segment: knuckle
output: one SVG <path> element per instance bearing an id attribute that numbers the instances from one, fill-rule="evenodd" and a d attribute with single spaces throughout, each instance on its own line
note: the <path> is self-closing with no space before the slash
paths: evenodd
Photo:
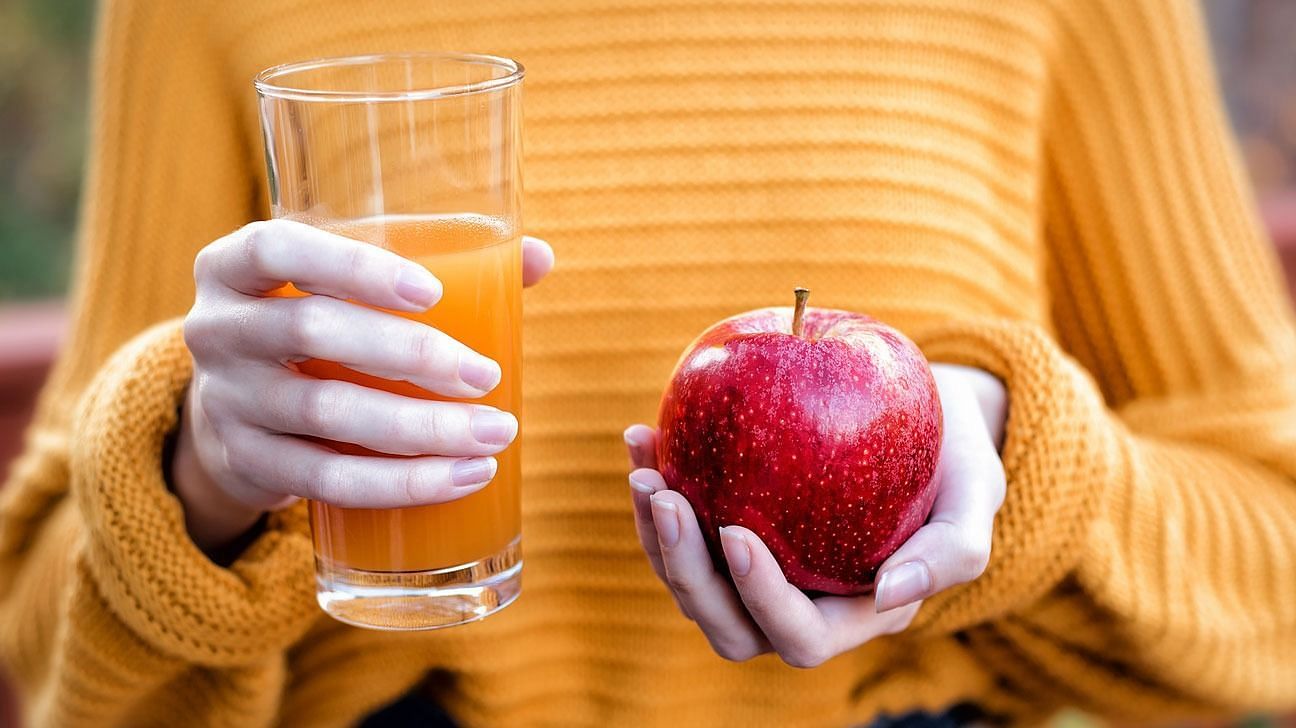
<path id="1" fill-rule="evenodd" d="M 396 445 L 414 440 L 420 432 L 425 432 L 422 426 L 422 420 L 410 405 L 404 405 L 394 408 L 389 417 L 385 418 L 381 427 L 381 433 L 384 441 Z"/>
<path id="2" fill-rule="evenodd" d="M 202 248 L 195 257 L 193 268 L 193 274 L 195 282 L 200 283 L 213 275 L 215 268 L 215 258 L 219 257 L 220 247 L 220 243 L 212 243 Z"/>
<path id="3" fill-rule="evenodd" d="M 194 305 L 186 315 L 182 327 L 183 336 L 186 347 L 200 360 L 222 358 L 246 351 L 255 334 L 255 304 L 248 305 L 238 304 L 209 306 L 200 301 Z"/>
<path id="4" fill-rule="evenodd" d="M 421 415 L 415 418 L 416 422 L 414 435 L 437 446 L 443 447 L 456 441 L 455 428 L 451 421 L 452 415 L 448 408 L 433 405 L 424 407 Z M 455 454 L 453 453 L 440 453 L 444 454 Z"/>
<path id="5" fill-rule="evenodd" d="M 426 477 L 420 473 L 419 468 L 405 468 L 397 480 L 400 486 L 399 492 L 403 499 L 405 504 L 412 505 L 416 503 L 418 494 L 425 491 L 425 485 Z"/>
<path id="6" fill-rule="evenodd" d="M 410 337 L 409 343 L 410 369 L 414 371 L 422 370 L 431 372 L 441 378 L 448 378 L 453 374 L 457 375 L 448 364 L 444 343 L 439 333 L 429 327 L 423 326 Z"/>
<path id="7" fill-rule="evenodd" d="M 316 499 L 335 504 L 345 503 L 348 483 L 341 460 L 334 456 L 320 456 L 310 465 L 302 470 L 304 479 L 297 484 L 298 495 Z"/>
<path id="8" fill-rule="evenodd" d="M 331 328 L 330 313 L 324 305 L 314 296 L 296 299 L 291 320 L 290 329 L 294 346 L 299 354 L 309 354 L 319 350 L 321 343 L 327 340 Z"/>
<path id="9" fill-rule="evenodd" d="M 987 488 L 989 492 L 996 512 L 1002 505 L 1006 496 L 1007 490 L 1006 475 L 1001 461 L 996 457 L 994 463 L 987 477 Z"/>
<path id="10" fill-rule="evenodd" d="M 227 468 L 231 475 L 232 475 L 241 482 L 246 483 L 252 482 L 257 475 L 256 470 L 248 464 L 244 453 L 238 448 L 232 445 L 227 445 L 226 449 L 227 461 L 228 463 Z"/>
<path id="11" fill-rule="evenodd" d="M 206 355 L 212 351 L 217 327 L 213 316 L 195 306 L 185 317 L 182 328 L 184 342 L 189 351 L 196 355 Z"/>
<path id="12" fill-rule="evenodd" d="M 685 600 L 694 593 L 695 588 L 689 579 L 683 577 L 678 574 L 668 572 L 665 579 L 668 586 L 676 595 L 681 601 Z"/>
<path id="13" fill-rule="evenodd" d="M 959 544 L 954 553 L 954 565 L 957 576 L 960 582 L 971 581 L 983 574 L 989 564 L 990 556 L 990 546 L 988 542 L 965 537 Z"/>
<path id="14" fill-rule="evenodd" d="M 274 221 L 255 221 L 244 226 L 241 230 L 239 245 L 242 261 L 252 269 L 258 271 L 264 271 L 268 265 L 268 247 L 274 238 L 273 233 L 275 225 Z"/>
<path id="15" fill-rule="evenodd" d="M 195 375 L 192 385 L 196 405 L 202 413 L 204 419 L 218 436 L 222 434 L 227 426 L 238 419 L 232 413 L 229 401 L 222 388 L 210 374 L 199 373 Z"/>
<path id="16" fill-rule="evenodd" d="M 192 381 L 192 385 L 195 397 L 201 402 L 205 411 L 209 408 L 211 403 L 217 399 L 213 396 L 215 384 L 210 374 L 202 373 L 196 373 Z"/>
<path id="17" fill-rule="evenodd" d="M 780 652 L 780 656 L 787 665 L 801 669 L 807 669 L 817 667 L 823 664 L 829 657 L 827 651 L 823 646 L 816 644 L 807 644 L 787 648 Z"/>
<path id="18" fill-rule="evenodd" d="M 749 644 L 736 644 L 730 641 L 717 639 L 711 641 L 713 651 L 724 660 L 738 663 L 747 661 L 757 656 L 761 652 Z"/>
<path id="19" fill-rule="evenodd" d="M 753 593 L 749 590 L 744 594 L 745 606 L 747 610 L 757 622 L 765 621 L 774 617 L 779 610 L 775 604 L 770 602 L 769 596 L 758 593 Z"/>
<path id="20" fill-rule="evenodd" d="M 345 396 L 336 384 L 325 382 L 318 382 L 306 388 L 301 398 L 297 415 L 299 422 L 308 434 L 324 435 L 334 431 L 338 423 L 346 418 L 345 407 Z"/>
<path id="21" fill-rule="evenodd" d="M 401 505 L 411 506 L 425 504 L 434 501 L 436 496 L 442 492 L 441 480 L 427 468 L 414 466 L 410 466 L 403 469 L 397 480 L 399 486 L 398 493 L 403 501 Z"/>
<path id="22" fill-rule="evenodd" d="M 263 351 L 268 340 L 277 335 L 278 327 L 273 326 L 276 308 L 281 302 L 275 299 L 256 299 L 251 301 L 239 302 L 226 309 L 222 316 L 221 331 L 218 336 L 220 348 L 224 351 L 247 353 Z"/>
<path id="23" fill-rule="evenodd" d="M 256 465 L 256 449 L 254 436 L 249 434 L 227 436 L 222 441 L 227 470 L 240 481 L 247 483 L 257 482 L 262 470 Z"/>
<path id="24" fill-rule="evenodd" d="M 347 247 L 342 257 L 355 285 L 360 288 L 364 283 L 382 283 L 385 271 L 378 253 L 380 249 L 363 243 L 355 242 Z M 394 280 L 396 272 L 392 271 L 390 279 Z"/>

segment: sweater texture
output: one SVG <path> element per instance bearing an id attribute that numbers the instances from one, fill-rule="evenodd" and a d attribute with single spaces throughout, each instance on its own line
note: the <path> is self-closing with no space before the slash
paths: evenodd
<path id="1" fill-rule="evenodd" d="M 38 726 L 344 726 L 423 683 L 464 726 L 848 726 L 890 711 L 973 701 L 1004 721 L 1034 722 L 1064 704 L 1130 720 L 1294 707 L 1296 697 L 1296 336 L 1274 258 L 1258 228 L 1221 109 L 1195 3 L 1182 0 L 575 0 L 430 3 L 425 0 L 108 0 L 99 12 L 90 168 L 85 185 L 71 335 L 0 501 L 0 657 L 22 685 L 28 718 Z M 181 508 L 164 483 L 161 458 L 192 370 L 178 322 L 193 300 L 192 260 L 201 246 L 269 212 L 252 76 L 263 67 L 313 57 L 397 50 L 468 50 L 514 57 L 526 65 L 526 230 L 553 243 L 559 267 L 525 298 L 524 590 L 517 604 L 477 624 L 429 633 L 389 634 L 351 628 L 326 618 L 314 603 L 311 541 L 301 505 L 271 516 L 263 534 L 227 569 L 210 562 L 187 538 Z M 653 420 L 662 388 L 681 349 L 711 322 L 746 309 L 787 304 L 793 285 L 812 287 L 816 305 L 867 312 L 904 330 L 932 360 L 977 365 L 1004 379 L 1011 399 L 1003 455 L 1009 483 L 984 577 L 926 601 L 912 627 L 805 671 L 768 656 L 737 665 L 719 659 L 652 574 L 634 536 L 622 428 Z"/>

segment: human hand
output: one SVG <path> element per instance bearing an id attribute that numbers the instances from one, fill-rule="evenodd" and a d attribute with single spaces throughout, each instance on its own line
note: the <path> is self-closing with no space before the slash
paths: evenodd
<path id="1" fill-rule="evenodd" d="M 634 470 L 630 475 L 637 533 L 656 575 L 667 585 L 684 616 L 697 623 L 718 655 L 739 662 L 767 652 L 776 652 L 786 664 L 811 668 L 880 636 L 900 632 L 910 625 L 924 598 L 979 577 L 988 564 L 993 523 L 1005 493 L 1004 469 L 997 453 L 1006 414 L 1006 394 L 1000 381 L 984 371 L 956 365 L 932 365 L 944 412 L 944 437 L 936 474 L 938 492 L 929 520 L 880 567 L 876 591 L 873 595 L 809 597 L 787 581 L 774 557 L 754 532 L 740 526 L 723 526 L 720 537 L 729 575 L 714 568 L 693 510 L 682 494 L 668 489 L 656 466 L 657 431 L 644 425 L 634 425 L 624 433 Z"/>
<path id="2" fill-rule="evenodd" d="M 296 222 L 277 220 L 252 223 L 204 247 L 195 261 L 196 299 L 184 322 L 185 341 L 194 359 L 194 373 L 185 404 L 171 473 L 191 537 L 204 550 L 218 549 L 249 529 L 264 511 L 283 507 L 302 497 L 347 507 L 390 508 L 451 501 L 477 491 L 495 476 L 495 458 L 515 437 L 518 423 L 512 414 L 482 405 L 430 401 L 382 391 L 347 382 L 314 379 L 294 371 L 290 364 L 316 357 L 384 378 L 406 380 L 432 392 L 449 397 L 478 397 L 496 387 L 502 375 L 498 364 L 430 326 L 348 301 L 404 312 L 420 312 L 438 303 L 442 284 L 422 266 L 383 249 Z M 553 250 L 539 239 L 523 238 L 524 284 L 533 285 L 553 267 Z M 342 454 L 306 438 L 343 442 L 404 458 Z M 295 298 L 266 297 L 289 281 L 313 295 Z"/>

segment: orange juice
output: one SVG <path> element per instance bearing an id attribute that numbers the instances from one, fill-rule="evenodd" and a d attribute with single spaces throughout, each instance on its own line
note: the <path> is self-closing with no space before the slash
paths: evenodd
<path id="1" fill-rule="evenodd" d="M 424 313 L 393 312 L 436 328 L 500 364 L 503 379 L 493 391 L 473 402 L 490 405 L 521 417 L 521 245 L 509 225 L 497 218 L 466 215 L 388 216 L 326 225 L 331 231 L 384 247 L 424 265 L 443 283 L 443 298 Z M 342 508 L 318 502 L 308 504 L 317 557 L 332 568 L 382 572 L 426 571 L 464 565 L 501 552 L 520 535 L 520 446 L 517 440 L 496 457 L 499 469 L 491 484 L 465 498 L 444 504 L 388 510 Z M 403 381 L 392 381 L 356 372 L 335 363 L 315 360 L 299 364 L 300 371 L 319 378 L 344 380 L 412 397 L 451 401 Z M 351 444 L 328 443 L 342 453 L 379 455 Z M 303 295 L 290 286 L 280 290 L 279 295 Z"/>

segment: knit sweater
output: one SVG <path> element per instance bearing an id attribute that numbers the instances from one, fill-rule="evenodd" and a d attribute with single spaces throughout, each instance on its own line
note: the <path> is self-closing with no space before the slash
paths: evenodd
<path id="1" fill-rule="evenodd" d="M 344 725 L 423 683 L 466 726 L 846 726 L 885 712 L 971 699 L 1000 719 L 1032 722 L 1065 704 L 1128 719 L 1286 708 L 1296 704 L 1296 338 L 1273 256 L 1260 235 L 1217 98 L 1195 3 L 1178 0 L 670 0 L 432 3 L 421 0 L 115 0 L 100 10 L 90 154 L 70 336 L 0 505 L 0 658 L 19 681 L 35 726 Z M 187 539 L 180 504 L 167 490 L 161 462 L 192 369 L 177 323 L 193 300 L 192 259 L 204 244 L 269 211 L 251 77 L 262 67 L 308 57 L 407 49 L 471 50 L 515 57 L 526 65 L 526 229 L 554 244 L 558 269 L 525 297 L 524 593 L 515 605 L 477 624 L 427 633 L 386 634 L 334 623 L 314 605 L 311 541 L 301 506 L 272 515 L 263 534 L 227 569 L 212 562 Z M 786 301 L 793 285 L 812 287 L 818 305 L 871 313 L 910 334 L 932 360 L 979 366 L 1004 380 L 1010 400 L 1003 457 L 1009 483 L 985 576 L 926 601 L 912 627 L 805 671 L 768 656 L 737 665 L 720 660 L 654 577 L 634 537 L 622 427 L 651 420 L 675 358 L 694 335 L 722 316 Z"/>

